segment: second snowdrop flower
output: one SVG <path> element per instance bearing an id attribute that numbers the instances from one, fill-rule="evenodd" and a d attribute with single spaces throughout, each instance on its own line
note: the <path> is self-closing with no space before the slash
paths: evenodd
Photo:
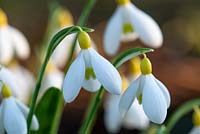
<path id="1" fill-rule="evenodd" d="M 122 85 L 121 78 L 118 72 L 114 66 L 108 61 L 103 57 L 96 52 L 92 47 L 91 49 L 91 41 L 89 36 L 86 32 L 82 31 L 80 31 L 78 35 L 78 39 L 81 50 L 76 59 L 71 65 L 65 77 L 63 85 L 63 89 L 64 97 L 67 102 L 72 102 L 77 96 L 78 95 L 81 88 L 82 87 L 91 92 L 95 92 L 99 89 L 101 84 L 103 85 L 105 89 L 109 92 L 113 94 L 120 94 L 121 92 Z"/>
<path id="2" fill-rule="evenodd" d="M 138 38 L 145 44 L 153 48 L 157 48 L 161 46 L 163 41 L 163 36 L 161 31 L 158 25 L 153 19 L 153 18 L 139 9 L 128 0 L 117 0 L 118 6 L 114 14 L 109 21 L 106 27 L 105 33 L 104 36 L 104 48 L 107 54 L 112 55 L 114 55 L 118 50 L 120 46 L 120 41 L 132 41 Z"/>
<path id="3" fill-rule="evenodd" d="M 20 58 L 23 59 L 27 59 L 30 54 L 30 50 L 29 45 L 27 40 L 21 32 L 15 28 L 9 25 L 8 26 L 7 18 L 6 14 L 0 8 L 0 63 L 3 64 L 8 64 L 12 59 L 15 54 Z"/>
<path id="4" fill-rule="evenodd" d="M 158 80 L 151 74 L 152 70 L 152 68 L 150 60 L 145 55 L 144 59 L 141 62 L 140 66 L 142 75 L 137 78 L 128 88 L 122 96 L 119 105 L 122 115 L 126 114 L 126 113 L 131 106 L 135 99 L 136 97 L 141 105 L 142 104 L 145 113 L 150 120 L 155 123 L 159 124 L 163 123 L 166 117 L 167 113 L 167 109 L 169 108 L 170 104 L 170 97 L 169 93 L 167 89 L 162 82 Z"/>
<path id="5" fill-rule="evenodd" d="M 27 134 L 27 124 L 26 119 L 28 115 L 29 109 L 27 106 L 12 96 L 12 95 L 11 91 L 7 85 L 5 85 L 1 80 L 0 84 L 0 88 L 3 99 L 1 104 L 0 107 L 0 134 L 5 134 L 5 132 L 8 134 Z M 31 123 L 31 130 L 38 130 L 39 128 L 39 124 L 37 119 L 36 116 L 33 116 L 33 119 Z"/>

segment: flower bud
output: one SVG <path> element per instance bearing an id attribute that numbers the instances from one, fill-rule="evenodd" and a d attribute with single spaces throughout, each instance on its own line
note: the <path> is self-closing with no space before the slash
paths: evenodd
<path id="1" fill-rule="evenodd" d="M 2 91 L 1 91 L 3 99 L 4 98 L 8 98 L 13 95 L 12 94 L 12 93 L 10 89 L 7 85 L 3 84 L 2 87 Z"/>
<path id="2" fill-rule="evenodd" d="M 124 5 L 130 2 L 130 0 L 116 0 L 116 1 L 119 6 Z"/>
<path id="3" fill-rule="evenodd" d="M 81 49 L 87 49 L 91 47 L 91 41 L 89 36 L 88 33 L 87 33 L 84 31 L 80 31 L 78 35 L 78 39 L 79 43 Z"/>
<path id="4" fill-rule="evenodd" d="M 144 58 L 141 62 L 140 67 L 140 68 L 143 75 L 151 74 L 152 72 L 152 66 L 150 61 L 146 56 L 146 54 Z"/>
<path id="5" fill-rule="evenodd" d="M 1 8 L 0 10 L 0 27 L 5 26 L 8 24 L 7 21 L 7 17 L 5 13 Z"/>
<path id="6" fill-rule="evenodd" d="M 200 110 L 198 106 L 195 106 L 194 109 L 193 118 L 193 122 L 194 126 L 196 126 L 200 127 Z"/>

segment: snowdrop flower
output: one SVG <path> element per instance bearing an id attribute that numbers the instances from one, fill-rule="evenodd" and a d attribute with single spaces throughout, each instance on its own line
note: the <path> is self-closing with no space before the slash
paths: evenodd
<path id="1" fill-rule="evenodd" d="M 1 80 L 1 93 L 3 98 L 2 102 L 0 106 L 0 134 L 6 134 L 4 133 L 11 134 L 27 134 L 27 124 L 26 119 L 28 115 L 29 109 L 27 106 L 12 96 L 12 95 L 11 91 L 7 85 L 5 85 Z M 39 124 L 37 119 L 36 116 L 33 116 L 33 119 L 31 123 L 31 130 L 38 130 L 39 128 Z"/>
<path id="2" fill-rule="evenodd" d="M 28 70 L 21 66 L 15 63 L 13 65 L 13 63 L 9 65 L 9 69 L 5 68 L 6 67 L 1 67 L 2 69 L 0 71 L 0 80 L 4 81 L 9 87 L 11 87 L 13 93 L 17 98 L 25 103 L 28 103 L 31 95 L 33 91 L 34 83 L 35 85 L 35 80 L 32 74 Z M 16 82 L 13 82 L 14 81 Z"/>
<path id="3" fill-rule="evenodd" d="M 138 38 L 145 44 L 149 46 L 149 47 L 156 48 L 160 47 L 162 45 L 163 39 L 162 33 L 158 25 L 153 19 L 153 18 L 139 9 L 128 0 L 117 0 L 118 6 L 114 14 L 109 21 L 106 27 L 105 33 L 104 36 L 104 48 L 107 54 L 112 55 L 114 55 L 118 50 L 120 46 L 120 41 L 132 41 Z"/>
<path id="4" fill-rule="evenodd" d="M 28 57 L 30 53 L 30 50 L 28 42 L 24 36 L 20 31 L 13 27 L 9 25 L 8 25 L 7 21 L 7 17 L 5 13 L 0 9 L 0 63 L 3 64 L 7 64 L 11 61 L 15 54 L 20 58 L 23 59 L 29 58 Z"/>
<path id="5" fill-rule="evenodd" d="M 72 45 L 75 39 L 77 34 L 75 33 L 67 36 L 62 40 L 55 50 L 52 55 L 52 61 L 57 66 L 61 68 L 65 66 L 66 63 L 68 58 L 69 58 L 69 54 L 71 50 Z M 64 28 L 74 25 L 73 20 L 73 18 L 71 14 L 67 9 L 63 8 L 57 8 L 53 14 L 52 18 L 49 23 L 54 22 L 51 27 L 56 27 L 52 30 L 51 30 L 52 32 L 50 37 L 52 37 L 52 34 L 57 32 L 63 29 Z M 78 54 L 81 49 L 80 48 L 78 42 L 77 42 L 75 50 L 75 54 Z M 94 42 L 92 40 L 92 47 L 96 49 L 96 46 Z M 56 23 L 55 21 L 56 19 Z"/>
<path id="6" fill-rule="evenodd" d="M 145 114 L 141 105 L 140 106 L 137 100 L 134 101 L 127 113 L 125 117 L 123 117 L 120 115 L 119 108 L 119 103 L 121 96 L 122 95 L 109 95 L 105 103 L 105 114 L 104 118 L 106 129 L 107 127 L 108 132 L 112 133 L 116 133 L 119 132 L 121 126 L 123 126 L 128 129 L 135 129 L 133 128 L 140 129 L 144 129 L 148 127 L 149 123 L 149 121 Z M 122 89 L 124 90 L 127 88 L 128 84 L 128 80 L 122 74 Z"/>
<path id="7" fill-rule="evenodd" d="M 72 102 L 77 96 L 78 95 L 81 88 L 82 87 L 91 92 L 95 92 L 100 88 L 101 84 L 103 85 L 105 89 L 109 92 L 113 94 L 120 94 L 121 90 L 122 84 L 120 76 L 118 72 L 112 64 L 100 55 L 92 48 L 91 47 L 91 43 L 89 35 L 85 32 L 84 31 L 80 31 L 78 35 L 78 39 L 81 50 L 76 59 L 71 65 L 65 77 L 63 87 L 63 91 L 64 97 L 67 102 Z"/>
<path id="8" fill-rule="evenodd" d="M 47 89 L 51 87 L 55 87 L 59 89 L 61 89 L 64 77 L 64 73 L 59 70 L 52 61 L 49 61 L 48 66 L 47 64 L 47 69 L 41 88 L 42 89 L 40 93 L 40 96 L 42 96 Z"/>
<path id="9" fill-rule="evenodd" d="M 141 63 L 140 68 L 141 66 L 141 71 L 142 75 L 133 82 L 128 88 L 122 96 L 120 101 L 119 108 L 120 106 L 120 111 L 124 116 L 128 110 L 131 106 L 137 96 L 137 98 L 140 104 L 142 104 L 145 113 L 150 120 L 155 123 L 159 124 L 163 123 L 166 117 L 167 113 L 167 109 L 169 108 L 170 104 L 170 96 L 168 91 L 164 84 L 158 80 L 151 74 L 152 70 L 152 68 L 150 60 L 144 55 L 145 56 Z"/>
<path id="10" fill-rule="evenodd" d="M 194 126 L 190 132 L 188 133 L 191 134 L 199 134 L 200 132 L 200 110 L 198 106 L 195 106 L 194 108 L 193 121 Z"/>

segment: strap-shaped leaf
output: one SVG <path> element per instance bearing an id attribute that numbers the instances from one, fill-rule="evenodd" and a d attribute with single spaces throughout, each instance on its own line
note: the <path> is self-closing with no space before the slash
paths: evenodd
<path id="1" fill-rule="evenodd" d="M 52 87 L 47 90 L 38 104 L 36 108 L 36 112 L 35 113 L 38 119 L 40 126 L 39 131 L 36 133 L 41 134 L 57 134 L 58 129 L 60 120 L 60 117 L 62 113 L 64 102 L 62 95 L 62 91 L 54 87 Z"/>

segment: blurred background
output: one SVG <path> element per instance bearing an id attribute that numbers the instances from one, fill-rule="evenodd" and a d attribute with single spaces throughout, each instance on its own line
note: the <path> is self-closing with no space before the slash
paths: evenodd
<path id="1" fill-rule="evenodd" d="M 132 2 L 141 9 L 153 17 L 159 24 L 163 32 L 164 38 L 164 42 L 163 47 L 148 55 L 152 61 L 153 65 L 153 72 L 157 78 L 161 80 L 169 89 L 172 99 L 172 104 L 169 110 L 169 115 L 176 108 L 184 102 L 193 98 L 200 98 L 200 27 L 200 0 L 133 0 Z M 38 68 L 36 58 L 38 51 L 41 47 L 40 45 L 44 37 L 50 15 L 50 8 L 54 2 L 53 0 L 20 0 L 16 1 L 10 0 L 0 0 L 0 6 L 7 14 L 10 25 L 14 26 L 24 33 L 30 43 L 32 52 L 31 57 L 25 61 L 20 61 L 23 65 L 30 69 L 37 76 Z M 91 33 L 93 39 L 101 53 L 112 61 L 113 57 L 108 57 L 104 52 L 102 48 L 102 37 L 106 23 L 116 8 L 116 4 L 114 0 L 98 0 L 90 15 L 86 26 L 96 29 L 95 32 Z M 60 126 L 59 134 L 69 133 L 72 134 L 76 134 L 78 129 L 79 128 L 89 101 L 91 94 L 83 90 L 82 90 L 77 99 L 72 103 L 65 106 L 65 108 Z M 60 0 L 55 2 L 57 2 L 68 9 L 72 14 L 74 19 L 74 23 L 76 23 L 85 3 L 86 5 L 86 0 Z M 182 119 L 175 127 L 172 132 L 174 134 L 187 134 L 192 127 L 191 115 L 189 114 Z M 94 127 L 93 134 L 99 134 L 106 133 L 103 121 L 103 116 L 104 112 L 102 107 Z M 134 46 L 142 46 L 144 45 L 139 40 L 123 44 L 121 51 Z M 137 130 L 129 131 L 122 129 L 120 133 L 126 134 L 137 133 Z"/>

